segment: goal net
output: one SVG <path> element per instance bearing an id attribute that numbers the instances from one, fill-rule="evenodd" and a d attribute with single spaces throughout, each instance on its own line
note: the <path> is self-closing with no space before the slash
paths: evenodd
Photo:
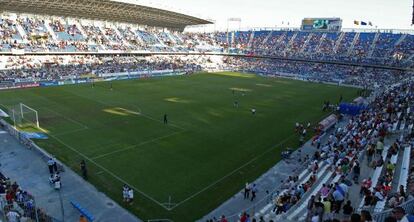
<path id="1" fill-rule="evenodd" d="M 22 103 L 18 104 L 18 105 L 14 106 L 10 109 L 10 113 L 9 115 L 12 119 L 14 122 L 15 126 L 23 127 L 33 127 L 40 128 L 40 127 L 38 115 L 38 111 Z"/>

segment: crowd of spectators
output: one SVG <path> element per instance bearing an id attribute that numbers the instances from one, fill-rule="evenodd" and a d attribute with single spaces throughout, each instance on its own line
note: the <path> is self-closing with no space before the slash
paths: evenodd
<path id="1" fill-rule="evenodd" d="M 12 182 L 9 178 L 0 173 L 0 194 L 3 202 L 2 207 L 3 207 L 2 211 L 7 219 L 7 221 L 22 221 L 30 221 L 51 222 L 52 220 L 43 210 L 35 206 L 35 201 L 33 195 L 26 191 L 21 189 L 21 188 L 16 182 Z"/>
<path id="2" fill-rule="evenodd" d="M 343 130 L 348 131 L 348 140 L 341 139 L 337 141 L 346 141 L 358 144 L 352 152 L 363 153 L 359 151 L 366 150 L 367 153 L 373 150 L 370 154 L 366 154 L 369 165 L 374 168 L 384 166 L 385 170 L 381 172 L 377 185 L 372 184 L 371 178 L 363 179 L 361 186 L 361 194 L 363 194 L 364 206 L 375 206 L 380 201 L 384 201 L 389 196 L 388 206 L 391 208 L 397 207 L 402 204 L 407 196 L 405 187 L 401 186 L 397 188 L 398 192 L 391 194 L 392 189 L 396 190 L 392 185 L 395 168 L 395 164 L 390 162 L 384 162 L 382 155 L 384 148 L 384 139 L 391 133 L 393 124 L 398 113 L 412 106 L 412 102 L 414 89 L 412 83 L 407 83 L 392 89 L 377 98 L 372 102 L 369 110 L 361 114 L 356 118 L 351 119 L 349 124 Z M 332 212 L 339 213 L 340 206 L 346 198 L 347 189 L 345 185 L 341 188 L 336 185 L 333 191 L 331 199 L 332 209 L 331 211 L 326 212 L 315 203 L 311 213 L 308 213 L 308 216 L 323 218 L 324 213 L 328 213 L 326 216 L 330 218 Z M 412 139 L 412 135 L 408 135 L 404 141 L 395 141 L 388 150 L 386 155 L 388 160 L 392 156 L 397 154 L 403 144 L 405 146 L 410 145 L 414 142 Z M 356 162 L 345 168 L 352 169 L 356 183 L 360 174 L 360 164 Z M 343 207 L 343 214 L 349 218 L 354 211 L 357 212 L 357 209 L 346 210 L 348 204 Z M 332 153 L 331 147 L 326 150 L 333 155 L 345 156 L 348 153 Z M 412 115 L 408 114 L 407 118 L 412 122 Z M 322 208 L 326 205 L 323 197 Z M 340 195 L 335 195 L 335 191 L 339 191 Z M 320 194 L 324 193 L 322 188 Z M 367 211 L 363 210 L 366 215 Z M 348 215 L 345 211 L 349 212 Z"/>
<path id="3" fill-rule="evenodd" d="M 288 188 L 290 193 L 279 196 L 275 201 L 276 214 L 288 211 L 295 202 L 294 200 L 299 199 L 320 179 L 315 176 L 319 168 L 319 164 L 323 162 L 331 167 L 329 170 L 334 172 L 335 177 L 338 180 L 333 179 L 329 184 L 323 184 L 322 187 L 316 195 L 312 195 L 306 204 L 308 221 L 323 221 L 327 219 L 332 219 L 334 215 L 339 213 L 342 209 L 348 207 L 350 203 L 343 205 L 348 195 L 349 185 L 352 184 L 348 176 L 357 168 L 359 169 L 359 161 L 362 152 L 369 143 L 374 143 L 380 135 L 379 130 L 383 124 L 371 110 L 366 111 L 355 117 L 351 118 L 345 126 L 337 128 L 328 138 L 326 144 L 316 144 L 319 148 L 314 154 L 309 165 L 312 175 L 306 183 L 302 184 L 297 184 L 289 178 L 288 183 L 292 185 Z M 317 220 L 311 218 L 314 217 L 321 218 Z M 355 174 L 359 177 L 359 171 Z M 352 178 L 350 179 L 358 180 L 358 178 Z"/>
<path id="4" fill-rule="evenodd" d="M 16 23 L 12 20 L 5 18 L 0 18 L 0 37 L 1 35 L 0 42 L 0 51 L 10 49 L 6 46 L 10 46 L 14 44 L 15 39 L 17 39 L 19 38 L 17 29 L 16 28 Z"/>
<path id="5" fill-rule="evenodd" d="M 16 17 L 0 15 L 0 51 L 10 51 L 14 49 L 23 49 L 30 52 L 47 51 L 57 51 L 62 52 L 85 51 L 90 52 L 114 50 L 119 51 L 141 50 L 150 51 L 174 52 L 205 51 L 220 52 L 227 51 L 235 53 L 239 53 L 274 56 L 301 59 L 313 59 L 331 61 L 342 61 L 380 65 L 409 67 L 413 65 L 413 36 L 409 34 L 380 32 L 360 33 L 352 32 L 320 33 L 304 32 L 296 30 L 250 31 L 239 31 L 228 33 L 223 32 L 205 33 L 181 33 L 164 29 L 148 28 L 139 28 L 133 25 L 123 24 L 119 25 L 99 22 L 90 23 L 68 19 L 64 21 L 60 18 L 21 16 Z"/>
<path id="6" fill-rule="evenodd" d="M 120 73 L 148 72 L 150 74 L 155 71 L 163 71 L 168 70 L 172 72 L 181 71 L 196 71 L 201 70 L 200 61 L 200 57 L 188 56 L 155 56 L 140 58 L 129 56 L 109 56 L 103 57 L 88 55 L 80 55 L 76 56 L 34 56 L 8 57 L 5 62 L 3 71 L 0 68 L 0 81 L 23 82 L 36 81 L 73 79 L 92 74 L 97 78 L 102 74 L 110 75 Z"/>
<path id="7" fill-rule="evenodd" d="M 56 80 L 72 78 L 78 78 L 83 75 L 87 75 L 92 74 L 96 76 L 103 74 L 109 75 L 115 73 L 120 73 L 168 70 L 190 70 L 195 71 L 207 69 L 210 70 L 236 70 L 246 72 L 250 72 L 268 76 L 282 76 L 310 81 L 323 82 L 329 82 L 339 84 L 343 84 L 356 85 L 368 88 L 373 88 L 397 82 L 406 77 L 403 71 L 375 68 L 361 67 L 333 64 L 292 61 L 288 61 L 268 59 L 259 59 L 251 57 L 210 56 L 206 55 L 191 55 L 181 56 L 165 55 L 140 57 L 134 56 L 116 56 L 72 55 L 62 55 L 60 56 L 6 56 L 0 59 L 0 82 L 4 81 L 13 82 L 22 82 L 46 80 Z"/>
<path id="8" fill-rule="evenodd" d="M 251 57 L 242 58 L 232 57 L 227 57 L 224 62 L 228 68 L 247 72 L 260 73 L 264 75 L 270 75 L 284 76 L 307 80 L 322 82 L 329 82 L 372 87 L 376 86 L 380 86 L 396 82 L 404 78 L 404 72 L 402 71 L 370 68 L 349 66 L 345 65 L 316 63 L 295 61 L 288 61 L 269 59 L 258 59 Z"/>
<path id="9" fill-rule="evenodd" d="M 196 33 L 187 35 L 173 31 L 150 28 L 139 28 L 133 25 L 127 24 L 117 26 L 114 24 L 102 24 L 102 22 L 92 23 L 80 20 L 70 19 L 63 20 L 62 18 L 54 17 L 50 17 L 10 15 L 0 15 L 0 51 L 9 52 L 12 50 L 24 50 L 30 52 L 45 52 L 49 51 L 70 52 L 80 51 L 85 52 L 108 51 L 109 50 L 122 51 L 135 50 L 158 51 L 194 51 L 197 45 L 202 45 L 206 47 L 212 46 L 204 41 L 210 41 L 210 36 Z"/>
<path id="10" fill-rule="evenodd" d="M 369 178 L 364 180 L 361 186 L 361 195 L 363 195 L 363 205 L 367 207 L 376 205 L 378 201 L 387 201 L 389 207 L 394 207 L 398 206 L 405 201 L 408 196 L 406 192 L 406 188 L 403 186 L 398 187 L 398 189 L 392 187 L 392 182 L 394 178 L 396 167 L 396 163 L 392 161 L 392 156 L 396 156 L 403 147 L 412 146 L 414 142 L 412 132 L 408 132 L 408 135 L 403 139 L 401 138 L 395 141 L 386 151 L 386 155 L 384 158 L 381 153 L 384 151 L 384 138 L 387 132 L 392 132 L 395 124 L 399 122 L 403 123 L 404 125 L 411 126 L 414 122 L 414 116 L 410 113 L 406 111 L 411 109 L 413 105 L 413 85 L 411 84 L 404 85 L 391 90 L 383 97 L 379 97 L 374 101 L 373 106 L 380 111 L 382 107 L 382 116 L 378 117 L 386 120 L 384 127 L 380 132 L 381 139 L 375 143 L 370 144 L 367 148 L 367 157 L 369 166 L 375 169 L 379 167 L 385 168 L 380 175 L 377 184 L 372 184 L 371 179 Z M 392 189 L 397 190 L 397 192 L 391 193 Z M 386 108 L 384 110 L 384 104 Z"/>
<path id="11" fill-rule="evenodd" d="M 254 44 L 250 51 L 259 55 L 267 55 L 291 58 L 309 59 L 313 59 L 329 61 L 342 61 L 371 64 L 379 65 L 398 66 L 412 66 L 411 56 L 414 52 L 412 46 L 412 36 L 407 34 L 379 33 L 357 33 L 353 32 L 331 33 L 316 33 L 296 31 L 267 31 L 268 35 L 265 40 Z M 261 31 L 260 36 L 267 35 Z"/>
<path id="12" fill-rule="evenodd" d="M 368 100 L 369 104 L 368 108 L 355 116 L 350 116 L 346 119 L 344 124 L 338 124 L 332 133 L 324 135 L 324 143 L 317 137 L 312 144 L 316 149 L 312 156 L 307 155 L 298 161 L 308 166 L 306 170 L 311 175 L 304 180 L 294 175 L 289 177 L 280 187 L 282 191 L 273 196 L 273 214 L 277 216 L 268 218 L 263 215 L 251 216 L 245 212 L 241 213 L 237 221 L 243 222 L 250 221 L 272 222 L 286 219 L 295 210 L 301 205 L 306 205 L 306 219 L 300 215 L 295 219 L 314 222 L 327 221 L 353 221 L 358 222 L 373 221 L 375 205 L 383 201 L 385 210 L 392 209 L 391 213 L 386 217 L 384 221 L 411 221 L 413 212 L 409 212 L 400 206 L 412 197 L 414 176 L 411 169 L 408 179 L 408 186 L 394 184 L 397 167 L 397 155 L 406 147 L 414 147 L 414 131 L 412 130 L 414 122 L 414 115 L 410 111 L 414 106 L 414 84 L 412 79 L 405 79 L 391 86 L 392 83 L 375 91 Z M 318 174 L 323 166 L 328 166 L 327 170 L 333 173 L 330 180 L 322 184 Z M 357 187 L 361 186 L 360 198 L 362 206 L 358 207 L 360 202 L 350 202 L 355 199 L 355 194 L 350 193 L 351 187 Z M 375 181 L 370 176 L 365 178 L 368 172 L 374 172 L 379 166 L 381 170 Z M 406 126 L 403 131 L 396 131 L 395 126 L 399 124 Z M 216 221 L 230 221 L 223 216 Z M 314 191 L 315 185 L 321 183 L 321 188 Z M 302 131 L 297 129 L 302 125 L 296 123 L 296 131 Z M 305 201 L 301 201 L 305 195 L 309 196 Z M 363 161 L 368 166 L 360 166 Z"/>

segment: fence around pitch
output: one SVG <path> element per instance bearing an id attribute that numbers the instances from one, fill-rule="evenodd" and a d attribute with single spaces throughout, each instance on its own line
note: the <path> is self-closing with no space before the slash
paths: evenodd
<path id="1" fill-rule="evenodd" d="M 60 222 L 60 220 L 49 216 L 44 212 L 40 209 L 36 207 L 35 202 L 36 204 L 34 197 L 30 195 L 32 201 L 29 205 L 25 204 L 21 204 L 13 203 L 13 205 L 8 204 L 5 199 L 5 195 L 0 195 L 0 220 L 5 219 L 2 221 L 8 221 L 6 215 L 10 210 L 10 206 L 13 206 L 13 210 L 18 211 L 23 216 L 22 212 L 27 214 L 28 211 L 32 215 L 25 215 L 33 219 L 33 221 L 40 222 Z M 29 149 L 34 151 L 41 156 L 42 159 L 46 161 L 53 157 L 53 156 L 38 146 L 31 140 L 23 136 L 20 132 L 7 122 L 0 118 L 0 127 L 7 131 L 8 133 L 14 137 L 22 144 Z M 63 164 L 59 161 L 55 159 L 57 163 L 59 171 L 63 172 L 64 170 Z M 37 209 L 32 211 L 30 208 Z"/>
<path id="2" fill-rule="evenodd" d="M 16 129 L 4 120 L 0 118 L 0 127 L 1 127 L 5 130 L 11 135 L 15 137 L 18 141 L 26 147 L 34 151 L 39 154 L 42 158 L 42 159 L 46 161 L 50 159 L 50 158 L 54 158 L 53 155 L 49 154 L 49 153 L 38 146 L 30 139 L 29 139 L 24 136 Z M 56 163 L 57 161 L 58 168 L 60 172 L 64 172 L 64 165 L 59 161 L 55 159 Z"/>

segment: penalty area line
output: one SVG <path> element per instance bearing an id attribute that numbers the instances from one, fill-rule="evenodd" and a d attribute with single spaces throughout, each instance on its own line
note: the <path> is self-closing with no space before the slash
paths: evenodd
<path id="1" fill-rule="evenodd" d="M 91 100 L 102 105 L 110 107 L 117 106 L 116 104 L 110 104 L 97 99 L 88 97 L 84 95 L 80 95 L 75 93 L 71 91 L 65 91 L 79 97 L 86 99 Z M 152 117 L 148 115 L 143 113 L 139 106 L 134 104 L 129 104 L 131 105 L 137 109 L 140 114 L 140 116 L 142 116 L 148 119 L 161 123 L 163 123 L 164 122 L 160 120 Z M 181 127 L 174 124 L 173 123 L 172 121 L 169 121 L 173 124 L 168 124 L 169 126 L 180 129 L 181 130 L 185 130 L 185 129 Z"/>
<path id="2" fill-rule="evenodd" d="M 109 156 L 114 154 L 119 153 L 126 151 L 135 149 L 143 145 L 150 143 L 167 138 L 181 133 L 185 131 L 177 131 L 179 132 L 174 132 L 166 135 L 154 138 L 150 140 L 145 141 L 137 144 L 126 147 L 122 149 L 117 150 L 100 155 L 90 158 L 94 160 Z"/>
<path id="3" fill-rule="evenodd" d="M 82 127 L 85 129 L 89 129 L 89 127 L 73 119 L 55 111 L 47 107 L 43 106 L 44 107 L 40 107 L 42 108 L 50 111 L 60 116 L 65 119 Z"/>
<path id="4" fill-rule="evenodd" d="M 155 199 L 139 189 L 132 185 L 127 182 L 123 179 L 118 176 L 111 171 L 104 167 L 103 166 L 92 159 L 88 157 L 73 147 L 67 144 L 60 139 L 52 135 L 49 135 L 52 137 L 63 145 L 65 146 L 82 157 L 95 165 L 110 175 L 114 178 L 132 188 L 142 195 L 148 199 L 152 201 L 158 205 L 162 207 L 166 210 L 170 210 L 171 209 L 167 207 Z M 99 172 L 100 174 L 103 172 Z"/>
<path id="5" fill-rule="evenodd" d="M 78 128 L 80 129 L 76 129 L 67 131 L 61 133 L 53 134 L 51 135 L 58 136 L 62 136 L 71 134 L 82 131 L 88 130 L 88 128 Z M 47 134 L 50 135 L 52 134 Z"/>
<path id="6" fill-rule="evenodd" d="M 41 107 L 37 109 L 45 109 L 51 111 L 51 112 L 60 116 L 65 119 L 82 127 L 86 129 L 89 127 L 79 122 L 56 111 L 51 109 L 46 106 L 41 106 Z M 59 105 L 57 102 L 53 101 L 50 99 L 46 97 L 42 96 L 37 96 L 38 98 L 43 99 L 43 100 L 48 102 L 49 103 L 53 103 Z"/>

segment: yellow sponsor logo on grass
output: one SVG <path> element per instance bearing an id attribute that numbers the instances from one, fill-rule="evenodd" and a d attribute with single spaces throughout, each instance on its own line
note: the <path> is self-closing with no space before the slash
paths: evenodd
<path id="1" fill-rule="evenodd" d="M 169 102 L 180 103 L 189 103 L 192 101 L 183 99 L 176 97 L 172 97 L 170 98 L 165 98 L 164 100 Z"/>
<path id="2" fill-rule="evenodd" d="M 231 87 L 233 88 L 229 88 L 232 90 L 242 92 L 250 92 L 253 90 L 245 88 L 241 88 Z"/>
<path id="3" fill-rule="evenodd" d="M 109 108 L 102 110 L 105 112 L 112 114 L 124 116 L 134 115 L 138 115 L 141 113 L 134 111 L 119 107 L 115 107 L 113 108 Z"/>

